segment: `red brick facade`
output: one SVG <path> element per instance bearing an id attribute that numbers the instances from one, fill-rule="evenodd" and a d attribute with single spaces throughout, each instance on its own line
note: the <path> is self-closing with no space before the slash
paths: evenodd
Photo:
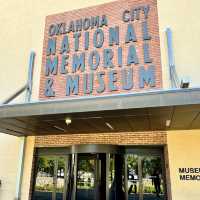
<path id="1" fill-rule="evenodd" d="M 55 147 L 68 146 L 78 144 L 103 144 L 124 145 L 163 145 L 167 144 L 167 136 L 165 132 L 135 132 L 137 133 L 131 132 L 124 132 L 122 133 L 107 133 L 85 134 L 73 134 L 57 135 L 41 136 L 37 136 L 35 142 L 35 147 Z"/>
<path id="2" fill-rule="evenodd" d="M 72 56 L 74 53 L 80 55 L 83 51 L 85 54 L 85 71 L 81 72 L 79 69 L 76 74 L 80 75 L 79 86 L 79 93 L 75 96 L 92 95 L 101 95 L 117 93 L 124 93 L 136 91 L 144 89 L 157 89 L 162 87 L 161 63 L 160 54 L 160 45 L 158 21 L 157 6 L 157 0 L 122 0 L 101 5 L 72 11 L 59 14 L 51 15 L 46 17 L 46 22 L 43 48 L 42 63 L 39 98 L 43 100 L 50 98 L 54 99 L 59 98 L 65 98 L 69 96 L 66 96 L 66 76 L 72 74 L 71 68 L 72 62 Z M 81 19 L 89 18 L 93 16 L 101 16 L 106 15 L 108 22 L 107 26 L 100 27 L 104 33 L 104 42 L 102 48 L 95 48 L 93 45 L 93 34 L 97 29 L 96 27 L 88 29 L 89 35 L 89 49 L 85 51 L 83 43 L 85 30 L 80 31 L 79 46 L 79 51 L 74 51 L 74 32 L 52 36 L 56 38 L 56 55 L 50 55 L 51 58 L 58 55 L 58 71 L 57 75 L 49 74 L 49 76 L 45 76 L 45 69 L 47 56 L 46 52 L 48 45 L 48 39 L 51 38 L 48 34 L 50 25 L 55 24 L 64 23 L 68 24 L 73 20 L 75 21 Z M 135 46 L 139 62 L 138 64 L 133 63 L 130 67 L 133 69 L 133 87 L 129 90 L 124 90 L 121 85 L 121 70 L 127 67 L 128 48 L 131 44 Z M 94 50 L 96 50 L 100 56 L 100 62 L 98 67 L 94 72 L 94 81 L 93 92 L 90 94 L 84 94 L 83 89 L 83 82 L 82 78 L 84 73 L 90 73 L 91 71 L 88 65 L 88 54 Z M 154 65 L 155 69 L 155 85 L 151 88 L 148 84 L 143 88 L 139 88 L 139 69 L 142 65 L 146 69 L 148 69 L 150 65 Z M 68 35 L 69 39 L 69 45 L 70 49 L 68 63 L 69 63 L 66 67 L 69 73 L 63 74 L 60 73 L 61 60 L 62 54 L 60 54 L 60 48 L 64 35 Z M 107 48 L 112 49 L 114 55 L 112 61 L 115 67 L 111 68 L 104 68 L 103 59 L 103 49 Z M 123 13 L 126 9 L 131 12 L 135 8 L 141 8 L 139 15 L 139 20 L 135 19 L 134 21 L 126 22 L 122 20 Z M 119 45 L 114 44 L 113 46 L 109 46 L 109 27 L 119 26 Z M 118 89 L 119 90 L 111 92 L 108 88 L 108 71 L 113 69 L 117 71 L 117 81 L 115 84 Z M 96 91 L 98 85 L 96 75 L 98 71 L 104 71 L 106 75 L 104 76 L 105 87 L 105 91 L 100 94 Z M 127 29 L 129 22 L 133 25 L 137 39 L 137 42 L 133 42 L 125 43 L 125 38 L 127 33 Z M 54 81 L 52 88 L 55 92 L 55 97 L 46 97 L 44 92 L 45 90 L 45 83 L 48 78 L 52 78 Z M 145 63 L 144 58 L 143 45 L 145 42 L 149 44 L 149 55 L 152 60 L 152 63 Z M 152 39 L 144 41 L 142 29 L 142 22 L 147 21 L 148 27 L 148 32 Z M 118 67 L 118 60 L 117 55 L 118 47 L 122 47 L 122 59 L 123 63 L 122 67 Z M 149 6 L 148 18 L 145 18 L 144 12 L 142 9 L 143 6 Z M 128 13 L 126 17 L 131 17 Z"/>
<path id="3" fill-rule="evenodd" d="M 66 75 L 73 75 L 71 68 L 72 68 L 72 54 L 78 54 L 85 53 L 85 70 L 83 73 L 79 70 L 74 73 L 80 75 L 79 92 L 77 96 L 94 95 L 104 95 L 120 93 L 136 92 L 147 89 L 157 89 L 162 88 L 162 77 L 160 51 L 160 43 L 158 21 L 157 4 L 157 0 L 119 0 L 114 2 L 101 5 L 48 16 L 46 18 L 42 63 L 39 98 L 42 100 L 63 98 L 67 98 L 66 93 Z M 110 133 L 75 134 L 36 136 L 35 143 L 35 147 L 60 147 L 81 144 L 101 144 L 124 145 L 153 145 L 151 146 L 161 145 L 165 146 L 166 165 L 168 165 L 167 158 L 167 136 L 166 132 L 161 132 L 132 132 Z M 95 48 L 93 44 L 93 39 L 92 37 L 97 28 L 88 29 L 89 35 L 89 47 L 86 51 L 83 42 L 83 34 L 87 31 L 80 31 L 79 50 L 77 51 L 74 50 L 74 32 L 67 33 L 69 40 L 69 46 L 70 50 L 68 53 L 69 57 L 67 67 L 68 73 L 64 74 L 59 73 L 61 69 L 62 55 L 60 52 L 60 48 L 62 45 L 64 33 L 52 36 L 56 38 L 56 50 L 55 55 L 47 56 L 48 41 L 50 37 L 49 34 L 49 27 L 53 24 L 65 23 L 69 24 L 71 20 L 75 21 L 81 19 L 94 16 L 101 16 L 106 14 L 108 21 L 108 25 L 99 28 L 104 31 L 104 42 L 102 48 Z M 108 76 L 104 76 L 105 87 L 105 91 L 100 94 L 96 91 L 99 82 L 94 78 L 93 92 L 90 94 L 85 94 L 83 90 L 83 82 L 82 78 L 85 73 L 91 73 L 90 67 L 88 65 L 88 57 L 90 52 L 96 50 L 100 56 L 100 63 L 94 74 L 103 70 L 106 74 L 111 70 L 117 70 L 117 80 L 115 84 L 118 89 L 117 91 L 109 91 L 108 88 L 109 83 Z M 132 64 L 130 66 L 133 70 L 133 88 L 126 90 L 122 89 L 120 80 L 121 78 L 120 72 L 123 68 L 127 68 L 128 47 L 133 44 L 135 47 L 139 62 L 138 64 Z M 148 83 L 143 89 L 139 85 L 139 72 L 141 65 L 147 70 L 151 64 L 155 66 L 155 84 L 152 88 Z M 53 75 L 54 74 L 45 75 L 46 60 L 48 57 L 53 58 L 54 56 L 58 56 L 58 73 Z M 122 19 L 122 15 L 125 10 L 131 11 L 135 8 L 140 8 L 140 20 L 135 20 L 128 22 L 124 22 Z M 107 48 L 111 48 L 114 53 L 112 61 L 115 66 L 112 68 L 104 68 L 103 57 L 103 49 Z M 119 45 L 109 46 L 109 28 L 119 26 Z M 137 38 L 136 42 L 125 43 L 127 29 L 129 22 L 134 26 L 135 34 Z M 55 92 L 55 97 L 49 97 L 45 96 L 45 83 L 48 78 L 50 78 L 54 81 L 52 87 Z M 153 62 L 148 63 L 144 61 L 144 56 L 143 47 L 144 43 L 149 43 L 149 55 Z M 151 39 L 145 41 L 142 29 L 142 24 L 145 20 L 148 25 L 148 33 L 151 37 Z M 116 51 L 117 52 L 120 46 L 122 49 L 122 58 L 123 64 L 120 68 Z M 141 8 L 144 6 L 149 6 L 148 18 L 146 18 Z M 167 166 L 165 170 L 169 170 Z M 73 94 L 69 96 L 75 96 Z"/>
<path id="4" fill-rule="evenodd" d="M 168 157 L 167 140 L 167 133 L 165 132 L 158 132 L 155 131 L 151 132 L 128 132 L 118 133 L 84 134 L 72 134 L 58 135 L 36 136 L 35 141 L 35 148 L 46 147 L 61 147 L 79 144 L 101 144 L 124 145 L 129 145 L 144 146 L 144 147 L 149 145 L 152 146 L 163 145 L 164 149 L 165 171 L 167 179 L 166 181 L 167 189 L 168 200 L 171 200 L 171 193 L 170 174 Z M 32 187 L 30 190 L 30 198 L 31 200 Z M 34 170 L 34 164 L 33 162 L 33 166 L 32 170 Z M 34 173 L 32 171 L 32 179 L 33 179 L 33 175 Z M 33 180 L 30 182 L 32 183 Z"/>

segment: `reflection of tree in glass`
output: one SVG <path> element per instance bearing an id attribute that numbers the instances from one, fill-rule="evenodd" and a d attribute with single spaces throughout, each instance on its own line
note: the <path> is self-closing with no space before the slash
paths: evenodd
<path id="1" fill-rule="evenodd" d="M 110 170 L 110 181 L 113 181 L 114 177 L 114 169 L 115 171 L 114 167 L 115 167 L 114 159 L 113 155 L 111 155 L 110 160 L 110 164 L 109 168 L 110 166 L 109 172 Z"/>
<path id="2" fill-rule="evenodd" d="M 37 168 L 39 172 L 41 170 L 39 169 L 45 168 L 45 158 L 44 157 L 40 157 L 38 160 L 37 165 L 38 163 Z"/>
<path id="3" fill-rule="evenodd" d="M 80 171 L 89 172 L 96 170 L 94 168 L 94 160 L 85 159 L 83 160 L 79 160 L 78 164 L 78 168 Z"/>
<path id="4" fill-rule="evenodd" d="M 138 156 L 136 155 L 128 155 L 127 160 L 127 164 L 129 169 L 134 169 L 135 170 L 135 174 L 138 174 Z"/>
<path id="5" fill-rule="evenodd" d="M 59 168 L 65 168 L 65 159 L 61 157 L 59 157 L 58 160 L 58 164 Z"/>
<path id="6" fill-rule="evenodd" d="M 142 169 L 143 173 L 143 177 L 150 176 L 154 173 L 155 170 L 159 170 L 159 173 L 163 173 L 161 171 L 162 167 L 161 166 L 161 161 L 160 157 L 153 157 L 148 156 L 144 157 L 144 158 L 142 162 L 143 170 Z"/>
<path id="7" fill-rule="evenodd" d="M 52 176 L 53 176 L 54 170 L 54 162 L 53 157 L 39 157 L 38 162 L 38 172 L 45 172 Z"/>
<path id="8" fill-rule="evenodd" d="M 65 159 L 61 157 L 59 157 L 58 160 L 58 169 L 56 169 L 60 171 L 60 174 L 59 176 L 62 177 L 65 175 L 61 173 L 62 172 L 64 172 L 65 168 Z"/>

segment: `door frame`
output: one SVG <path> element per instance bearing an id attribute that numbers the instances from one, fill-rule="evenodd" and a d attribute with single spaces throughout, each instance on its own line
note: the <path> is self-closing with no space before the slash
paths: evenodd
<path id="1" fill-rule="evenodd" d="M 132 146 L 125 146 L 125 155 L 124 153 L 125 161 L 125 196 L 125 200 L 128 200 L 128 188 L 127 171 L 127 155 L 130 154 L 135 154 L 139 156 L 140 158 L 144 156 L 158 156 L 161 158 L 162 170 L 162 176 L 164 184 L 163 183 L 164 191 L 164 200 L 166 200 L 168 199 L 167 194 L 168 196 L 167 191 L 166 175 L 165 162 L 164 151 L 164 147 L 163 145 L 147 146 L 134 146 L 130 145 Z M 139 174 L 143 173 L 138 171 Z"/>
<path id="2" fill-rule="evenodd" d="M 77 158 L 79 153 L 92 153 L 96 154 L 101 153 L 105 153 L 106 155 L 106 200 L 110 199 L 109 198 L 109 186 L 108 188 L 109 182 L 108 178 L 109 170 L 110 160 L 109 158 L 110 154 L 119 154 L 123 155 L 124 161 L 124 186 L 126 191 L 127 191 L 127 170 L 126 171 L 127 165 L 126 160 L 127 154 L 148 155 L 152 155 L 150 156 L 156 155 L 161 157 L 162 165 L 162 172 L 164 182 L 165 200 L 167 200 L 167 193 L 166 172 L 165 168 L 164 149 L 164 145 L 145 146 L 127 145 L 120 146 L 120 145 L 97 144 L 83 144 L 79 145 L 75 145 L 66 147 L 44 147 L 36 148 L 34 158 L 35 156 L 34 172 L 32 175 L 33 181 L 32 194 L 32 198 L 33 196 L 36 178 L 37 165 L 38 157 L 41 156 L 55 156 L 55 157 L 59 156 L 66 157 L 71 155 L 71 159 L 70 163 L 72 175 L 74 179 L 72 189 L 72 193 L 71 200 L 76 200 L 76 192 L 77 164 Z M 65 181 L 64 191 L 68 191 L 67 185 L 66 182 L 71 180 L 66 180 Z M 125 194 L 125 198 L 128 199 L 128 197 L 127 192 Z M 63 195 L 63 199 L 65 200 L 65 195 Z M 67 172 L 67 170 L 65 170 L 65 174 Z M 65 179 L 67 178 L 66 174 Z M 69 178 L 70 179 L 71 175 Z"/>
<path id="3" fill-rule="evenodd" d="M 66 192 L 68 191 L 67 184 L 66 184 L 68 180 L 67 173 L 68 168 L 69 164 L 70 150 L 69 148 L 46 148 L 41 147 L 43 148 L 37 148 L 35 151 L 35 156 L 34 154 L 35 160 L 33 161 L 35 161 L 33 177 L 33 183 L 31 199 L 33 198 L 35 186 L 36 182 L 37 168 L 38 159 L 43 156 L 51 156 L 53 161 L 54 161 L 54 167 L 53 184 L 52 199 L 50 200 L 56 200 L 56 195 L 57 177 L 58 163 L 58 159 L 56 158 L 63 157 L 65 161 L 64 184 L 63 193 L 63 200 L 66 200 Z"/>
<path id="4" fill-rule="evenodd" d="M 107 188 L 108 184 L 107 179 L 108 169 L 109 171 L 108 164 L 107 153 L 78 153 L 77 156 L 77 173 L 78 171 L 78 165 L 79 161 L 84 160 L 94 160 L 94 186 L 93 190 L 94 190 L 95 199 L 99 199 L 101 197 L 102 185 L 102 183 L 105 188 L 105 191 L 103 190 L 105 193 L 102 195 L 106 195 L 102 198 L 106 200 L 108 195 L 107 192 L 108 191 Z M 76 191 L 77 189 L 77 184 L 76 186 Z M 104 174 L 105 176 L 105 177 L 103 176 Z M 102 170 L 103 168 L 103 172 Z M 74 198 L 72 199 L 74 200 Z M 76 175 L 77 177 L 77 174 Z"/>

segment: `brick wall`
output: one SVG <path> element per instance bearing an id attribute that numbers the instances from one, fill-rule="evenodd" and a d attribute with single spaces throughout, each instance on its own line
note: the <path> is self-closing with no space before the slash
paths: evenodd
<path id="1" fill-rule="evenodd" d="M 167 137 L 166 132 L 139 132 L 133 133 L 129 132 L 125 132 L 123 133 L 109 133 L 87 134 L 76 134 L 56 135 L 40 136 L 36 136 L 35 143 L 35 147 L 53 147 L 68 146 L 78 144 L 103 144 L 124 145 L 163 145 L 167 143 Z"/>
<path id="2" fill-rule="evenodd" d="M 125 93 L 138 91 L 144 89 L 153 89 L 147 84 L 144 88 L 140 88 L 139 83 L 139 70 L 142 65 L 147 70 L 151 64 L 155 65 L 155 84 L 152 88 L 157 89 L 162 88 L 161 60 L 160 57 L 160 43 L 158 21 L 157 4 L 157 0 L 120 0 L 118 1 L 97 6 L 71 11 L 59 14 L 51 15 L 46 17 L 45 33 L 44 38 L 42 61 L 42 66 L 40 82 L 40 87 L 39 98 L 43 100 L 47 99 L 66 98 L 66 76 L 76 74 L 80 76 L 79 84 L 80 86 L 78 95 L 71 94 L 70 96 L 97 95 L 101 95 L 117 93 Z M 102 48 L 95 48 L 93 45 L 93 35 L 97 28 L 90 29 L 86 30 L 90 33 L 89 44 L 89 49 L 85 51 L 83 43 L 84 37 L 84 31 L 80 31 L 81 35 L 80 40 L 80 47 L 78 51 L 74 51 L 74 33 L 72 32 L 66 34 L 51 36 L 48 35 L 49 28 L 51 24 L 65 23 L 68 25 L 72 20 L 76 21 L 76 20 L 98 16 L 101 16 L 106 15 L 108 19 L 108 26 L 104 26 L 101 28 L 104 32 L 104 42 Z M 135 20 L 130 22 L 134 27 L 137 38 L 137 42 L 125 43 L 125 36 L 129 22 L 124 22 L 123 23 L 122 16 L 124 10 L 129 10 L 143 6 L 148 6 L 150 6 L 149 16 L 146 20 L 142 11 L 141 10 L 140 20 Z M 133 68 L 133 88 L 129 90 L 122 89 L 121 82 L 121 71 L 123 68 L 127 68 L 127 63 L 128 47 L 131 45 L 135 45 L 140 64 L 131 64 L 130 68 Z M 84 94 L 83 89 L 83 74 L 91 73 L 90 67 L 88 65 L 88 54 L 94 50 L 96 50 L 100 56 L 100 63 L 97 69 L 93 70 L 94 74 L 94 79 L 93 92 L 90 94 Z M 48 39 L 55 37 L 57 46 L 56 52 L 56 56 L 58 56 L 58 74 L 54 75 L 45 76 L 45 69 L 47 56 L 46 51 L 48 44 Z M 69 63 L 66 67 L 69 73 L 63 74 L 60 73 L 60 67 L 62 58 L 62 54 L 60 52 L 61 43 L 64 35 L 68 35 L 69 39 L 70 52 L 68 53 L 69 57 L 68 62 Z M 86 66 L 84 72 L 78 71 L 76 73 L 72 73 L 72 56 L 74 53 L 79 54 L 83 52 L 85 53 Z M 103 59 L 103 49 L 110 48 L 115 52 L 112 60 L 115 67 L 112 68 L 104 68 Z M 119 26 L 119 30 L 120 41 L 119 45 L 109 46 L 109 36 L 108 32 L 110 27 L 114 27 Z M 109 91 L 108 85 L 108 72 L 113 69 L 117 71 L 117 82 L 115 83 L 118 88 L 118 91 Z M 106 88 L 104 92 L 100 93 L 96 91 L 99 85 L 97 78 L 95 74 L 103 70 L 106 74 L 104 80 Z M 45 83 L 48 77 L 54 81 L 52 88 L 55 92 L 55 97 L 46 97 L 44 93 L 45 89 Z M 143 44 L 148 42 L 150 55 L 152 59 L 152 63 L 146 63 L 144 61 Z M 149 32 L 151 39 L 144 41 L 142 31 L 142 22 L 147 21 Z M 118 67 L 117 50 L 119 46 L 122 47 L 123 53 L 123 67 Z M 55 55 L 50 55 L 51 59 Z"/>
<path id="3" fill-rule="evenodd" d="M 142 146 L 149 145 L 163 145 L 164 147 L 164 152 L 166 180 L 167 191 L 168 199 L 171 200 L 171 192 L 170 175 L 169 177 L 170 171 L 168 159 L 167 140 L 167 133 L 163 131 L 164 132 L 153 131 L 155 132 L 131 132 L 113 133 L 109 133 L 87 134 L 72 134 L 58 135 L 36 136 L 35 139 L 35 147 L 60 147 L 73 145 L 80 144 L 103 144 L 124 145 L 144 145 Z M 30 190 L 30 198 L 31 196 L 31 191 L 33 190 Z M 33 177 L 33 172 L 32 175 Z"/>

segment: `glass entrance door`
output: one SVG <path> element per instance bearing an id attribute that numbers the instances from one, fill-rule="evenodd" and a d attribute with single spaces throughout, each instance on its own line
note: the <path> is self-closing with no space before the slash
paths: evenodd
<path id="1" fill-rule="evenodd" d="M 122 195 L 124 193 L 122 190 L 123 158 L 123 153 L 120 157 L 116 153 L 118 148 L 108 145 L 80 145 L 76 146 L 73 146 L 69 148 L 51 148 L 37 149 L 34 178 L 34 183 L 32 195 L 32 200 L 106 200 L 123 200 Z"/>
<path id="2" fill-rule="evenodd" d="M 127 177 L 127 186 L 128 200 L 164 200 L 165 198 L 164 182 L 163 171 L 163 163 L 162 158 L 161 156 L 153 155 L 144 155 L 132 154 L 128 154 L 126 155 Z"/>
<path id="3" fill-rule="evenodd" d="M 95 200 L 106 199 L 106 154 L 100 153 L 98 154 L 78 154 L 77 169 L 77 175 L 76 182 L 77 180 L 76 189 L 76 200 Z"/>
<path id="4" fill-rule="evenodd" d="M 165 184 L 164 167 L 164 163 L 162 155 L 162 150 L 158 149 L 138 149 L 131 147 L 116 148 L 103 145 L 88 145 L 84 146 L 75 146 L 69 152 L 64 149 L 41 149 L 38 154 L 35 169 L 34 183 L 32 200 L 166 200 Z"/>
<path id="5" fill-rule="evenodd" d="M 69 182 L 69 177 L 68 175 L 70 159 L 69 156 L 39 156 L 37 160 L 36 171 L 35 183 L 34 188 L 32 200 L 66 200 L 67 193 L 67 189 L 65 186 L 67 182 L 68 180 Z"/>
<path id="6" fill-rule="evenodd" d="M 76 199 L 79 200 L 81 199 L 86 200 L 86 199 L 91 200 L 95 199 L 95 195 L 96 185 L 95 183 L 96 179 L 96 165 L 97 160 L 96 155 L 92 155 L 87 154 L 83 155 L 78 155 L 77 172 Z"/>

